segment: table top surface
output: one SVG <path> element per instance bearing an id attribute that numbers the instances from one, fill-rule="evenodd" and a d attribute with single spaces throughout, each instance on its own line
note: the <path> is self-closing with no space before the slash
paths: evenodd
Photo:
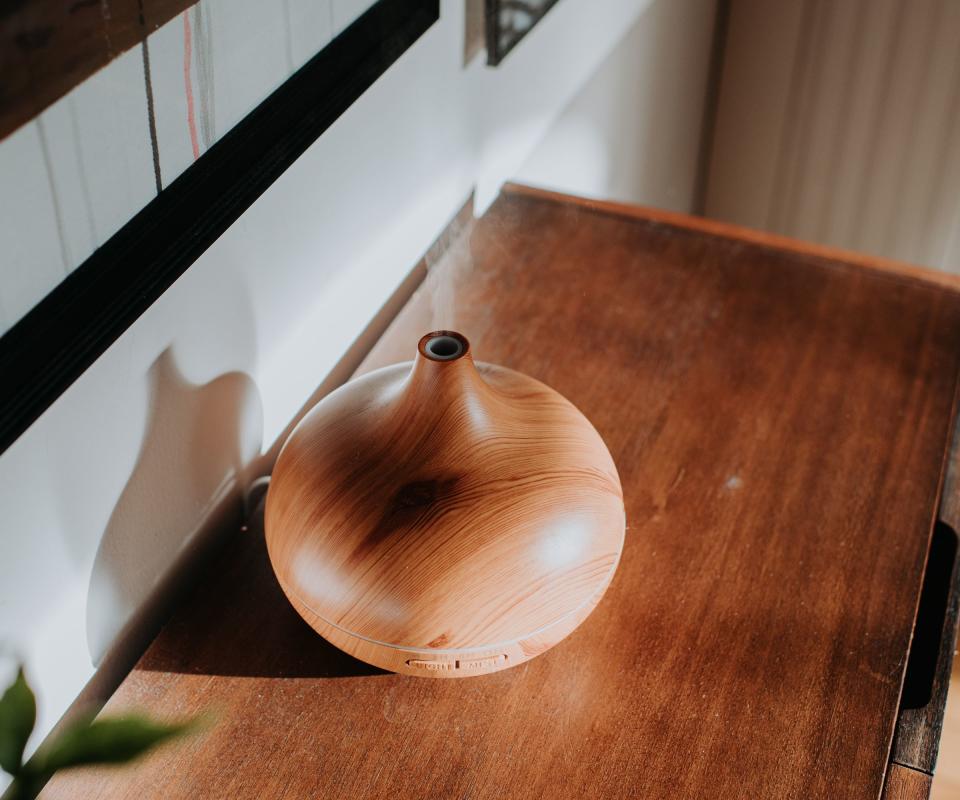
<path id="1" fill-rule="evenodd" d="M 718 235 L 693 219 L 680 225 L 529 192 L 507 191 L 474 227 L 468 242 L 453 246 L 364 362 L 363 371 L 411 357 L 422 332 L 452 326 L 468 335 L 476 358 L 521 370 L 557 389 L 582 410 L 604 437 L 621 474 L 629 528 L 623 557 L 613 584 L 593 615 L 565 641 L 527 664 L 494 675 L 443 681 L 380 673 L 326 645 L 291 609 L 269 569 L 259 517 L 232 538 L 108 704 L 110 713 L 134 707 L 173 717 L 214 708 L 219 720 L 209 731 L 161 750 L 129 769 L 64 772 L 48 785 L 43 797 L 437 798 L 878 798 L 885 772 L 953 411 L 960 329 L 960 294 L 918 279 L 829 258 L 814 250 L 776 248 L 746 236 Z"/>

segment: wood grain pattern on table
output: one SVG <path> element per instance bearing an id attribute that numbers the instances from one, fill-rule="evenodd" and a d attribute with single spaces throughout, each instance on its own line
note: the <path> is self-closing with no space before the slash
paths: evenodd
<path id="1" fill-rule="evenodd" d="M 409 341 L 436 326 L 462 330 L 485 360 L 517 369 L 552 386 L 586 414 L 609 446 L 623 483 L 628 529 L 621 565 L 602 604 L 574 634 L 544 655 L 515 669 L 462 681 L 432 681 L 372 671 L 323 642 L 291 609 L 270 571 L 259 521 L 234 538 L 107 706 L 111 712 L 137 706 L 170 715 L 220 708 L 220 722 L 206 735 L 169 747 L 131 770 L 64 773 L 49 784 L 44 797 L 497 798 L 878 798 L 881 792 L 939 487 L 957 380 L 960 297 L 942 287 L 858 265 L 643 218 L 589 208 L 575 202 L 507 192 L 474 227 L 469 248 L 453 248 L 437 276 L 456 285 L 415 294 L 364 363 L 365 372 L 412 356 Z M 456 307 L 433 309 L 433 299 L 452 295 Z"/>
<path id="2" fill-rule="evenodd" d="M 457 332 L 441 331 L 421 337 L 414 362 L 402 362 L 362 376 L 328 396 L 305 417 L 286 442 L 274 469 L 266 501 L 265 526 L 268 552 L 279 582 L 299 614 L 330 642 L 362 660 L 397 673 L 446 678 L 470 676 L 513 667 L 547 650 L 573 631 L 594 609 L 614 576 L 624 543 L 624 509 L 621 485 L 608 450 L 588 420 L 559 394 L 536 380 L 503 367 L 475 362 L 467 339 Z"/>

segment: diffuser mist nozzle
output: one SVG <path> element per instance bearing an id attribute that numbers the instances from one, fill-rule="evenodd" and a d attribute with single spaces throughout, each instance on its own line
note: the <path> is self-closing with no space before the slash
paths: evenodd
<path id="1" fill-rule="evenodd" d="M 453 332 L 439 331 L 428 335 L 422 345 L 422 351 L 425 356 L 436 361 L 452 361 L 463 355 L 467 349 L 466 339 L 461 335 Z"/>

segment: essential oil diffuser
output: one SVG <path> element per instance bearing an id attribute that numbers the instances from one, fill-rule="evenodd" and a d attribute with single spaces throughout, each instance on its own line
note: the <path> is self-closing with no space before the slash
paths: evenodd
<path id="1" fill-rule="evenodd" d="M 266 502 L 266 539 L 273 568 L 286 595 L 303 618 L 328 641 L 359 659 L 397 673 L 453 678 L 490 672 L 520 664 L 556 644 L 588 617 L 611 581 L 622 550 L 625 526 L 622 490 L 614 463 L 599 434 L 573 405 L 542 383 L 506 368 L 474 363 L 465 336 L 440 330 L 420 339 L 416 361 L 384 368 L 352 381 L 326 397 L 306 415 L 285 443 L 275 467 Z"/>

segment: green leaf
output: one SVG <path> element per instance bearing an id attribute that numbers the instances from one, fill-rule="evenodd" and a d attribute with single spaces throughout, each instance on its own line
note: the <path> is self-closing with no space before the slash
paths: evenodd
<path id="1" fill-rule="evenodd" d="M 161 723 L 139 714 L 131 714 L 126 716 L 100 719 L 79 719 L 69 726 L 35 759 L 29 765 L 30 772 L 48 774 L 69 767 L 94 764 L 117 764 L 131 761 L 167 740 L 187 734 L 198 727 L 197 720 L 169 724 Z"/>
<path id="2" fill-rule="evenodd" d="M 36 701 L 33 693 L 26 681 L 22 667 L 20 667 L 16 678 L 0 698 L 0 768 L 15 776 L 20 770 L 24 749 L 35 724 L 36 718 Z"/>
<path id="3" fill-rule="evenodd" d="M 2 800 L 35 800 L 44 785 L 44 780 L 38 777 L 20 776 L 14 780 L 14 781 L 2 795 Z"/>

